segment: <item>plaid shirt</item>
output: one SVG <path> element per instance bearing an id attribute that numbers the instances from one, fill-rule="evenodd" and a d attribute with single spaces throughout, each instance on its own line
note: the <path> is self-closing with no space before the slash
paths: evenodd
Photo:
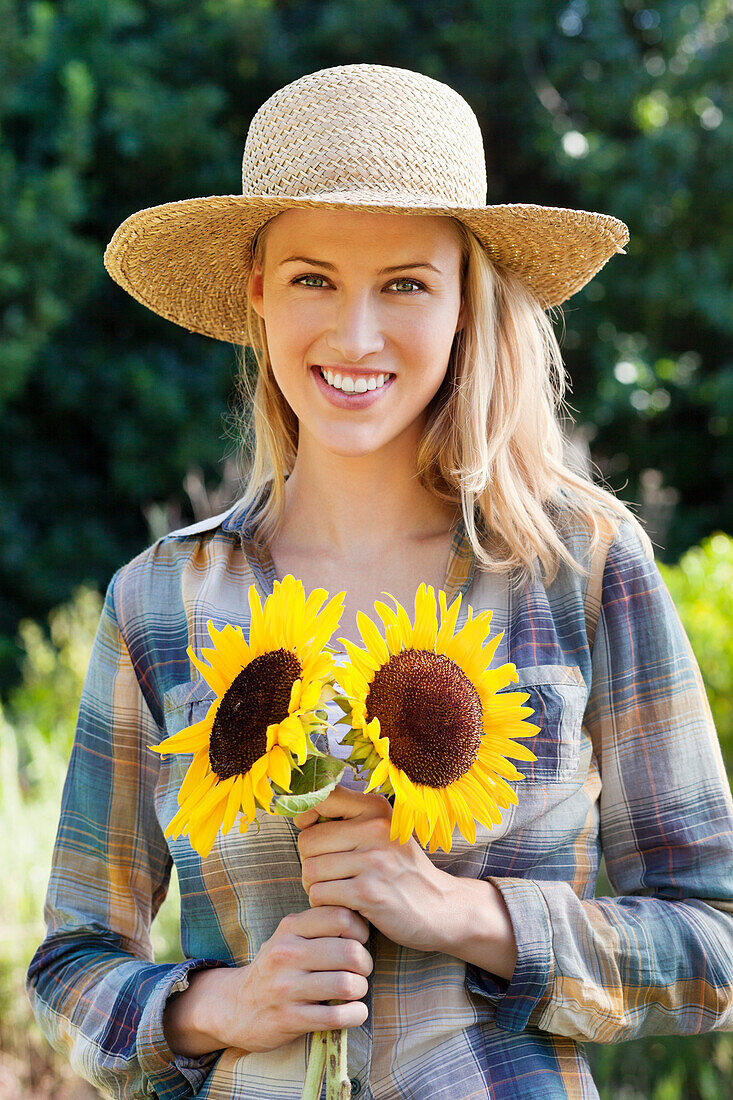
<path id="1" fill-rule="evenodd" d="M 479 824 L 473 847 L 455 830 L 452 852 L 429 856 L 444 872 L 493 881 L 507 902 L 517 940 L 518 962 L 510 982 L 446 953 L 409 950 L 372 928 L 367 1021 L 349 1030 L 348 1063 L 354 1095 L 375 1100 L 470 1100 L 598 1096 L 580 1041 L 616 1042 L 646 1034 L 691 1033 L 733 1027 L 733 806 L 698 667 L 665 586 L 628 522 L 606 536 L 584 577 L 564 567 L 552 585 L 533 582 L 514 594 L 500 577 L 478 570 L 462 524 L 455 531 L 444 588 L 449 598 L 463 592 L 460 627 L 470 606 L 494 611 L 492 627 L 506 631 L 495 661 L 513 660 L 542 730 L 532 744 L 537 756 L 518 787 L 519 801 L 491 833 Z M 196 1060 L 175 1056 L 165 1042 L 161 1018 L 168 996 L 185 988 L 192 968 L 247 964 L 286 914 L 307 908 L 294 824 L 257 810 L 262 829 L 217 838 L 210 856 L 202 861 L 185 840 L 164 840 L 189 756 L 160 758 L 147 747 L 204 716 L 214 695 L 189 662 L 185 647 L 207 645 L 206 619 L 249 625 L 247 588 L 254 583 L 264 598 L 276 576 L 269 553 L 256 548 L 239 503 L 222 516 L 165 536 L 116 572 L 109 585 L 82 694 L 47 898 L 48 934 L 29 965 L 28 988 L 38 1022 L 53 1045 L 68 1054 L 75 1069 L 113 1097 L 299 1100 L 308 1056 L 305 1036 L 267 1054 L 226 1050 Z M 149 926 L 165 895 L 173 862 L 181 887 L 183 963 L 155 965 Z M 578 526 L 562 536 L 576 559 L 588 561 L 587 537 Z M 601 852 L 616 897 L 593 897 Z"/>

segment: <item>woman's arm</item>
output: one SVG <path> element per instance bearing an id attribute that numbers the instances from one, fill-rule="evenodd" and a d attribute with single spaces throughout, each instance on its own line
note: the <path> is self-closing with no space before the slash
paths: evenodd
<path id="1" fill-rule="evenodd" d="M 165 895 L 170 874 L 170 854 L 154 813 L 153 792 L 160 760 L 146 748 L 162 736 L 142 692 L 115 614 L 114 586 L 119 570 L 108 587 L 82 694 L 74 744 L 62 800 L 61 814 L 46 905 L 47 935 L 30 964 L 26 984 L 37 1021 L 52 1045 L 67 1055 L 77 1072 L 112 1096 L 141 1097 L 179 1098 L 199 1090 L 213 1059 L 178 1058 L 167 1044 L 162 1014 L 171 993 L 187 988 L 189 971 L 221 963 L 193 959 L 175 965 L 154 965 L 149 933 L 150 924 Z"/>
<path id="2" fill-rule="evenodd" d="M 696 661 L 669 595 L 654 563 L 648 561 L 630 525 L 623 523 L 608 552 L 603 577 L 600 615 L 593 649 L 592 684 L 584 724 L 592 738 L 601 774 L 600 829 L 608 876 L 617 898 L 580 899 L 568 883 L 528 878 L 489 878 L 504 898 L 517 940 L 517 963 L 510 982 L 493 979 L 489 953 L 483 969 L 468 967 L 468 988 L 497 1002 L 497 1025 L 518 1032 L 528 1025 L 582 1040 L 616 1042 L 645 1034 L 690 1033 L 733 1028 L 733 808 L 715 730 Z"/>

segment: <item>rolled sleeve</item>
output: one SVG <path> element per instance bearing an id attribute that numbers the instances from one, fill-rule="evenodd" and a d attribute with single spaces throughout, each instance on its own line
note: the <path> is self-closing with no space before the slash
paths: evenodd
<path id="1" fill-rule="evenodd" d="M 144 1006 L 137 1029 L 136 1047 L 139 1064 L 151 1094 L 161 1100 L 183 1100 L 196 1095 L 221 1052 L 216 1051 L 198 1058 L 191 1058 L 175 1054 L 166 1041 L 163 1024 L 163 1016 L 168 1000 L 188 988 L 190 974 L 198 970 L 218 967 L 223 964 L 213 960 L 187 960 L 176 965 L 157 982 Z"/>
<path id="2" fill-rule="evenodd" d="M 551 991 L 553 978 L 552 930 L 549 911 L 539 884 L 527 879 L 489 876 L 487 880 L 499 889 L 507 906 L 514 931 L 517 950 L 517 962 L 510 980 L 503 979 L 471 964 L 467 965 L 466 981 L 469 989 L 496 1004 L 496 1026 L 508 1031 L 520 1032 L 541 1013 Z"/>

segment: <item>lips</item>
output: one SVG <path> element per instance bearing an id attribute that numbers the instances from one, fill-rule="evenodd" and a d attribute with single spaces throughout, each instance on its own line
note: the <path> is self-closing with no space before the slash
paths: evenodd
<path id="1" fill-rule="evenodd" d="M 368 377 L 380 375 L 380 373 L 385 374 L 393 373 L 382 369 L 368 368 L 357 368 L 340 364 L 319 364 L 315 365 L 316 369 L 337 373 L 349 375 L 353 377 Z"/>
<path id="2" fill-rule="evenodd" d="M 391 387 L 394 381 L 394 375 L 386 381 L 382 387 L 361 393 L 348 393 L 330 386 L 321 375 L 321 365 L 314 365 L 310 371 L 316 385 L 329 403 L 338 408 L 356 411 L 368 408 L 382 399 L 384 395 Z M 375 371 L 348 371 L 344 370 L 343 373 L 350 373 L 353 377 L 374 375 Z M 328 369 L 340 372 L 337 368 L 329 367 Z"/>

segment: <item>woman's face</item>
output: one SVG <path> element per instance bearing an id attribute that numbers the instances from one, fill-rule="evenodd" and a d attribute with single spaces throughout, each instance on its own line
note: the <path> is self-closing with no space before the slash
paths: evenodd
<path id="1" fill-rule="evenodd" d="M 304 431 L 329 451 L 354 457 L 371 453 L 402 437 L 402 442 L 416 445 L 425 424 L 425 409 L 444 379 L 454 335 L 461 323 L 460 246 L 457 230 L 448 218 L 330 210 L 288 210 L 269 223 L 265 246 L 264 268 L 254 268 L 251 299 L 254 309 L 264 319 L 273 372 L 281 391 L 298 418 L 302 437 Z"/>

